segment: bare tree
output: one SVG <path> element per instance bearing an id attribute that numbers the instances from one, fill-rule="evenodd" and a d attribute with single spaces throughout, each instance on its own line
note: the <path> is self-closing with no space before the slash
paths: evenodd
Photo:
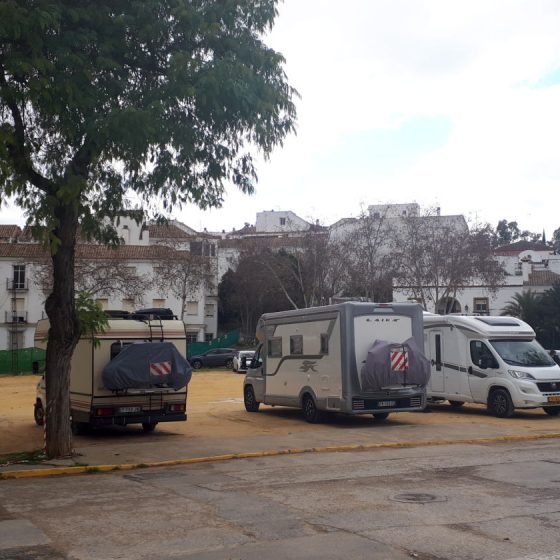
<path id="1" fill-rule="evenodd" d="M 127 263 L 118 258 L 107 258 L 93 259 L 80 254 L 80 247 L 78 247 L 78 256 L 75 263 L 75 290 L 87 293 L 91 297 L 102 296 L 109 297 L 120 295 L 124 298 L 132 300 L 136 303 L 141 305 L 145 294 L 152 284 L 151 275 L 138 273 L 136 266 L 131 262 Z M 52 289 L 52 267 L 49 259 L 32 261 L 34 272 L 33 276 L 35 285 L 47 296 Z"/>
<path id="2" fill-rule="evenodd" d="M 484 285 L 489 293 L 495 292 L 499 286 L 503 284 L 504 272 L 503 268 L 493 256 L 491 240 L 487 234 L 488 226 L 475 226 L 470 229 L 462 216 L 441 216 L 429 209 L 424 215 L 403 217 L 399 220 L 400 225 L 394 239 L 395 257 L 398 261 L 399 267 L 395 279 L 396 285 L 406 294 L 420 302 L 426 310 L 431 301 L 435 308 L 447 313 L 452 311 L 456 296 L 462 289 L 471 285 Z"/>
<path id="3" fill-rule="evenodd" d="M 363 207 L 359 217 L 351 223 L 346 234 L 341 235 L 341 256 L 346 269 L 346 280 L 345 293 L 354 296 L 359 296 L 372 301 L 391 300 L 391 279 L 397 264 L 392 254 L 392 243 L 394 232 L 393 221 L 387 218 L 388 206 L 382 213 L 376 214 L 369 213 Z"/>
<path id="4" fill-rule="evenodd" d="M 209 256 L 197 255 L 185 250 L 176 250 L 168 246 L 169 251 L 167 255 L 154 263 L 154 285 L 158 286 L 165 290 L 169 290 L 181 303 L 180 319 L 183 320 L 187 302 L 190 298 L 197 297 L 202 289 L 214 289 L 214 274 L 216 266 L 215 259 Z M 172 241 L 167 242 L 172 245 Z"/>

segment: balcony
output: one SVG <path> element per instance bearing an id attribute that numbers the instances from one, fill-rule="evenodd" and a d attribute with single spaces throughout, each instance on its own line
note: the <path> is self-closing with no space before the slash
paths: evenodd
<path id="1" fill-rule="evenodd" d="M 18 324 L 27 324 L 28 320 L 28 311 L 14 311 L 16 312 L 9 311 L 5 311 L 5 323 Z"/>
<path id="2" fill-rule="evenodd" d="M 6 281 L 7 291 L 14 291 L 19 292 L 24 291 L 28 291 L 28 280 L 16 280 L 9 278 Z"/>

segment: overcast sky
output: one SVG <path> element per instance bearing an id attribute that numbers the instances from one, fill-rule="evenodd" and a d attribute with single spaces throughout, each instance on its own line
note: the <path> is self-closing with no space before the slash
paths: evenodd
<path id="1" fill-rule="evenodd" d="M 500 219 L 517 220 L 521 228 L 540 232 L 545 228 L 548 238 L 560 224 L 560 0 L 285 0 L 268 43 L 285 56 L 288 79 L 301 95 L 298 105 L 298 132 L 274 152 L 269 162 L 259 164 L 257 192 L 251 197 L 229 189 L 222 209 L 203 212 L 190 207 L 174 215 L 195 229 L 217 231 L 241 228 L 245 222 L 254 224 L 257 212 L 265 210 L 292 210 L 301 217 L 328 225 L 341 218 L 355 216 L 368 204 L 418 202 L 422 207 L 439 206 L 443 214 L 460 214 L 495 226 Z M 3 209 L 0 222 L 13 222 L 12 214 Z"/>

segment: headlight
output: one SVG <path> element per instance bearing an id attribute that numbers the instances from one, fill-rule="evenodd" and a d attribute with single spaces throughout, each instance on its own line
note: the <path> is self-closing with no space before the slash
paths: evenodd
<path id="1" fill-rule="evenodd" d="M 516 370 L 508 370 L 508 373 L 513 377 L 517 379 L 526 379 L 533 380 L 535 379 L 531 374 L 524 372 Z"/>

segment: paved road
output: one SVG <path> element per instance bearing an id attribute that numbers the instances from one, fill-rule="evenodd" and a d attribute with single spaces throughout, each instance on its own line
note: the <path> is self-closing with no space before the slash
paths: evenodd
<path id="1" fill-rule="evenodd" d="M 0 560 L 173 559 L 308 559 L 397 560 L 415 558 L 422 560 L 500 559 L 560 560 L 560 440 L 548 439 L 530 442 L 458 445 L 269 457 L 102 474 L 0 481 Z"/>

